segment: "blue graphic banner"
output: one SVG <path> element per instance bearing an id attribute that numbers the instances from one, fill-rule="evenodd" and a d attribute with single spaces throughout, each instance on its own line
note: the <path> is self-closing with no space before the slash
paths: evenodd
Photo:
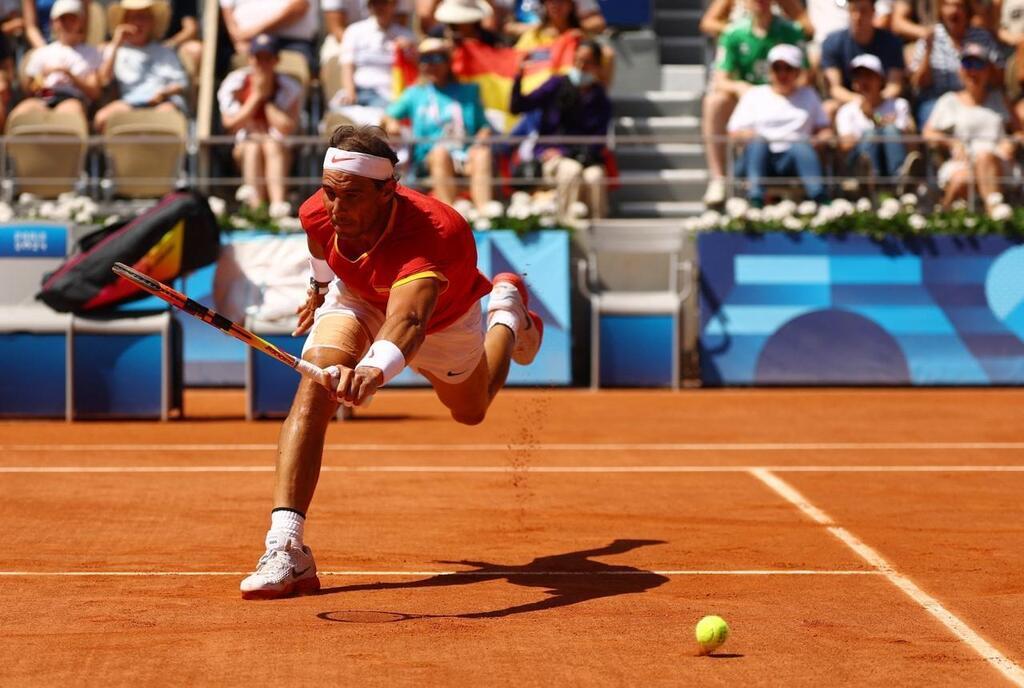
<path id="1" fill-rule="evenodd" d="M 860 237 L 841 238 L 777 234 L 761 236 L 714 232 L 698 237 L 701 318 L 700 349 L 703 382 L 712 385 L 1024 385 L 1024 246 L 996 237 L 972 239 L 933 237 L 914 242 L 876 242 Z"/>
<path id="2" fill-rule="evenodd" d="M 11 223 L 0 226 L 0 258 L 14 258 L 51 257 L 62 258 L 67 255 L 67 244 L 68 228 L 64 225 L 30 223 Z"/>

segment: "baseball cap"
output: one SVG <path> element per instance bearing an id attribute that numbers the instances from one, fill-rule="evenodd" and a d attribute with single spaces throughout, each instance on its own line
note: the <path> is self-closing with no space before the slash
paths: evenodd
<path id="1" fill-rule="evenodd" d="M 449 52 L 450 48 L 449 44 L 443 39 L 432 37 L 428 37 L 421 41 L 418 46 L 418 53 L 423 54 L 437 52 Z"/>
<path id="2" fill-rule="evenodd" d="M 265 34 L 260 34 L 253 38 L 250 44 L 250 53 L 254 55 L 262 53 L 268 53 L 277 55 L 279 51 L 279 42 L 276 36 Z"/>
<path id="3" fill-rule="evenodd" d="M 960 54 L 961 60 L 968 58 L 975 58 L 984 60 L 990 63 L 994 62 L 992 52 L 983 44 L 975 42 L 966 42 Z"/>
<path id="4" fill-rule="evenodd" d="M 866 69 L 884 78 L 885 72 L 881 61 L 877 56 L 870 54 L 862 54 L 855 57 L 850 63 L 851 70 L 862 69 Z"/>
<path id="5" fill-rule="evenodd" d="M 81 15 L 85 12 L 83 6 L 80 0 L 56 0 L 51 9 L 50 18 L 55 19 L 66 14 L 74 14 Z"/>
<path id="6" fill-rule="evenodd" d="M 799 69 L 803 67 L 803 54 L 800 48 L 796 46 L 788 44 L 780 44 L 773 47 L 769 52 L 767 58 L 769 65 L 778 62 L 782 62 L 794 68 Z"/>

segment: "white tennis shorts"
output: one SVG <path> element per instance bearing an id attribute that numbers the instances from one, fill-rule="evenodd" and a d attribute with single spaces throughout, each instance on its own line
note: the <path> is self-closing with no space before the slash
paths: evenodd
<path id="1" fill-rule="evenodd" d="M 409 366 L 418 372 L 426 372 L 449 384 L 458 384 L 466 380 L 476 368 L 484 352 L 484 334 L 482 312 L 478 301 L 461 317 L 442 331 L 428 334 Z M 385 319 L 385 315 L 381 310 L 345 288 L 341 280 L 334 279 L 323 304 L 315 313 L 314 322 L 303 348 L 304 355 L 310 348 L 331 346 L 325 342 L 314 343 L 318 327 L 325 318 L 338 317 L 348 317 L 356 319 L 367 333 L 370 343 L 375 339 Z M 365 355 L 365 350 L 358 355 Z"/>

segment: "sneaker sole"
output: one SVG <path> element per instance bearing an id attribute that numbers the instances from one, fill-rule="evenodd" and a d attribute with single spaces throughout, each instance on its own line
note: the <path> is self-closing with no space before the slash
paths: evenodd
<path id="1" fill-rule="evenodd" d="M 263 590 L 243 591 L 241 594 L 243 600 L 267 600 L 293 596 L 312 594 L 318 592 L 321 586 L 318 577 L 315 576 L 311 578 L 307 578 L 292 582 L 280 590 L 262 589 Z"/>

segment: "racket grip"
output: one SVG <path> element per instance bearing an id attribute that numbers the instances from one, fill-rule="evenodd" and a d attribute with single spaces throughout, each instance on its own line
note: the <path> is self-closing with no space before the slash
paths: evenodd
<path id="1" fill-rule="evenodd" d="M 299 373 L 325 387 L 330 391 L 335 391 L 337 385 L 336 380 L 328 371 L 302 358 L 297 359 L 296 369 Z M 331 385 L 333 379 L 335 385 Z"/>

